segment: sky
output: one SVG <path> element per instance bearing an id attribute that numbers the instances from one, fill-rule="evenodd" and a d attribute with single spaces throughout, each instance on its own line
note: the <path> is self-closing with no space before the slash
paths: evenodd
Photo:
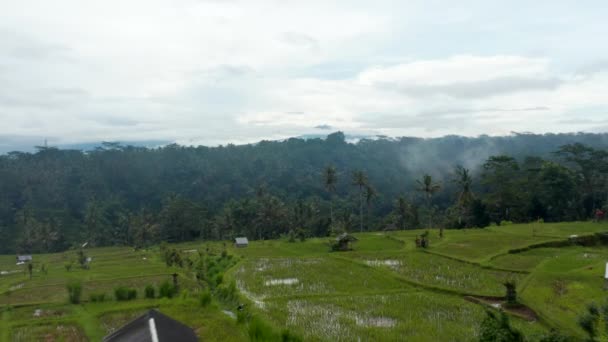
<path id="1" fill-rule="evenodd" d="M 608 4 L 604 1 L 443 1 L 189 0 L 115 0 L 93 1 L 71 0 L 0 0 L 0 152 L 42 144 L 59 145 L 106 141 L 166 141 L 189 145 L 238 144 L 310 134 L 324 134 L 339 130 L 352 134 L 431 137 L 447 135 L 505 135 L 515 132 L 608 132 L 608 24 Z"/>

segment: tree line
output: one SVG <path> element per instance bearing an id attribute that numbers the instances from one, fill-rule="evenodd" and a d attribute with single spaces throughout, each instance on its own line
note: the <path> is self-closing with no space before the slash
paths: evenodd
<path id="1" fill-rule="evenodd" d="M 0 253 L 60 251 L 87 242 L 93 246 L 122 245 L 143 246 L 164 241 L 174 242 L 196 239 L 227 239 L 241 235 L 254 239 L 269 239 L 286 235 L 302 237 L 325 236 L 338 231 L 359 231 L 432 227 L 447 228 L 484 227 L 492 223 L 511 222 L 583 220 L 593 218 L 598 209 L 606 209 L 608 193 L 608 134 L 516 134 L 506 137 L 483 136 L 475 138 L 452 136 L 431 139 L 378 137 L 350 143 L 341 131 L 322 139 L 292 139 L 237 146 L 195 147 L 172 145 L 156 148 L 125 146 L 118 143 L 105 143 L 93 151 L 63 150 L 50 147 L 38 147 L 35 153 L 12 152 L 0 157 Z"/>

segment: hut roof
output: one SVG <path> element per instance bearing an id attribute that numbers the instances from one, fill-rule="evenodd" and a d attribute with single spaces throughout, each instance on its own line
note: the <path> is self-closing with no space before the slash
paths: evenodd
<path id="1" fill-rule="evenodd" d="M 239 237 L 235 238 L 235 243 L 240 245 L 241 244 L 248 244 L 248 239 L 245 237 Z"/>
<path id="2" fill-rule="evenodd" d="M 351 235 L 347 233 L 342 233 L 336 237 L 336 241 L 342 241 L 353 242 L 358 241 L 358 239 L 352 235 Z"/>
<path id="3" fill-rule="evenodd" d="M 17 261 L 32 261 L 32 256 L 30 255 L 18 255 L 17 257 Z"/>
<path id="4" fill-rule="evenodd" d="M 193 329 L 163 314 L 156 310 L 150 310 L 145 314 L 137 318 L 119 329 L 113 333 L 103 338 L 103 342 L 118 342 L 122 341 L 145 342 L 151 341 L 166 342 L 172 342 L 176 341 L 191 342 L 199 341 Z"/>

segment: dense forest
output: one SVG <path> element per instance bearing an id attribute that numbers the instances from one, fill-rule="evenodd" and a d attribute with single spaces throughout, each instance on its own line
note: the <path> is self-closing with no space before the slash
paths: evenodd
<path id="1" fill-rule="evenodd" d="M 486 226 L 492 223 L 592 219 L 608 202 L 608 134 L 514 134 L 504 137 L 483 136 L 475 138 L 452 136 L 431 139 L 378 137 L 349 143 L 340 131 L 322 139 L 291 139 L 238 146 L 194 147 L 170 145 L 159 148 L 124 146 L 118 143 L 106 143 L 92 151 L 62 150 L 50 147 L 38 147 L 36 153 L 11 152 L 0 157 L 0 253 L 60 251 L 87 242 L 94 246 L 115 245 L 143 246 L 161 241 L 181 241 L 195 239 L 227 239 L 241 234 L 255 240 L 287 236 L 293 239 L 327 235 L 337 231 L 408 229 L 430 227 L 457 228 Z"/>

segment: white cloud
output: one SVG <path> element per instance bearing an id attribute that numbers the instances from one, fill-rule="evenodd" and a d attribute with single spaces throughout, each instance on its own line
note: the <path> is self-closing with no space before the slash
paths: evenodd
<path id="1" fill-rule="evenodd" d="M 576 130 L 597 130 L 607 109 L 608 74 L 605 67 L 608 51 L 592 38 L 607 33 L 605 27 L 596 23 L 603 10 L 575 9 L 535 5 L 513 22 L 506 13 L 517 12 L 517 3 L 499 7 L 476 1 L 440 12 L 430 11 L 427 2 L 296 1 L 172 1 L 166 0 L 106 1 L 85 4 L 77 0 L 41 1 L 0 2 L 0 136 L 50 137 L 59 142 L 160 139 L 196 143 L 246 142 L 304 134 L 319 125 L 360 133 L 433 136 L 445 134 L 503 134 L 512 131 L 569 131 L 576 127 L 566 120 L 582 119 Z M 556 42 L 565 46 L 577 46 L 575 56 L 570 49 L 556 48 Z M 571 32 L 562 27 L 577 27 Z"/>

